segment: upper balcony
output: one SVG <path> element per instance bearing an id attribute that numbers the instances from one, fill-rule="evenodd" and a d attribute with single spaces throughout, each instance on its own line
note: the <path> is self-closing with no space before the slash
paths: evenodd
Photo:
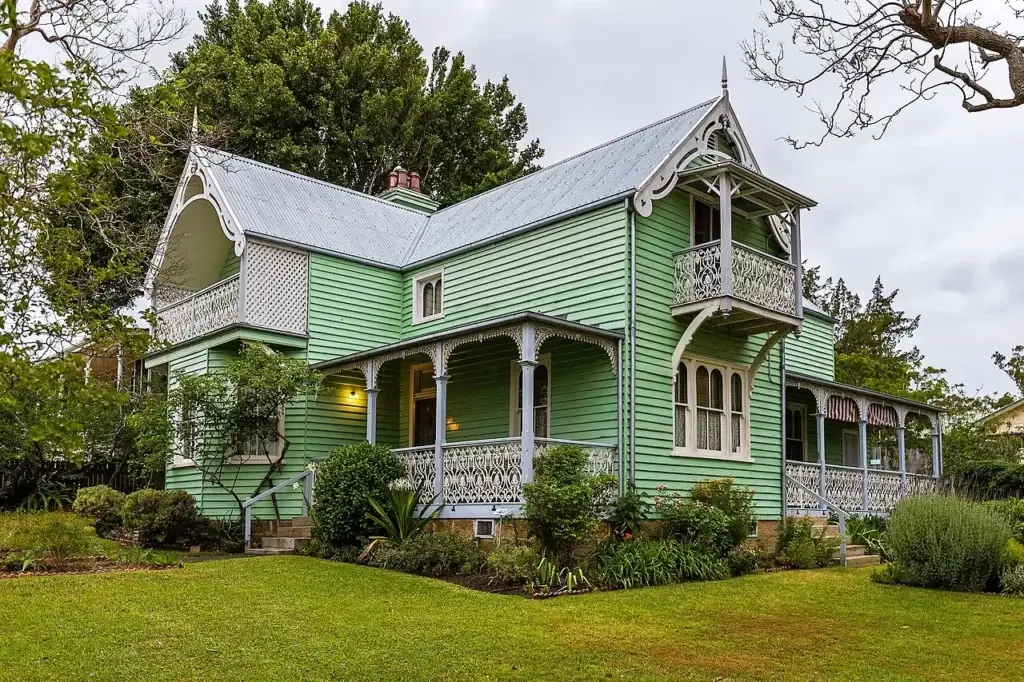
<path id="1" fill-rule="evenodd" d="M 704 222 L 700 223 L 695 210 L 690 242 L 697 244 L 674 254 L 674 292 L 671 307 L 673 316 L 699 319 L 697 324 L 720 332 L 742 336 L 800 328 L 803 319 L 800 211 L 815 205 L 813 201 L 732 160 L 726 160 L 691 167 L 677 173 L 678 186 L 710 208 L 703 214 Z M 743 243 L 734 236 L 735 216 L 743 217 L 747 226 L 754 220 L 769 233 L 766 237 L 778 245 L 780 253 L 789 252 L 789 259 L 780 258 Z"/>
<path id="2" fill-rule="evenodd" d="M 215 331 L 237 325 L 293 334 L 305 334 L 307 315 L 307 257 L 305 253 L 249 241 L 234 266 L 230 263 L 221 269 L 222 278 L 210 285 L 193 292 L 180 285 L 176 286 L 167 281 L 158 281 L 154 293 L 157 322 L 154 332 L 157 339 L 169 345 L 175 345 L 203 337 Z"/>

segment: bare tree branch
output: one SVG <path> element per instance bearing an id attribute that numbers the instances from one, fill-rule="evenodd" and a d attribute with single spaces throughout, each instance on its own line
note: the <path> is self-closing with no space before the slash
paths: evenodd
<path id="1" fill-rule="evenodd" d="M 825 91 L 828 105 L 816 100 L 813 107 L 825 130 L 816 140 L 787 140 L 796 147 L 821 144 L 825 139 L 850 137 L 859 131 L 872 130 L 875 138 L 882 136 L 895 117 L 920 100 L 930 100 L 943 89 L 956 88 L 961 94 L 963 108 L 970 113 L 1024 105 L 1024 41 L 1011 24 L 1024 20 L 1024 1 L 1009 0 L 984 6 L 987 18 L 974 9 L 978 0 L 768 0 L 769 9 L 761 15 L 765 26 L 743 43 L 744 61 L 753 78 L 802 97 L 812 91 Z M 786 54 L 782 37 L 786 37 L 803 58 Z M 996 94 L 999 82 L 1008 93 Z M 991 71 L 993 64 L 1006 69 Z"/>

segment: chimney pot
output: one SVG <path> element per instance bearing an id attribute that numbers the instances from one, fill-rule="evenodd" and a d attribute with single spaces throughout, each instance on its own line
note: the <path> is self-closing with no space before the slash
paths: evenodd
<path id="1" fill-rule="evenodd" d="M 395 172 L 397 173 L 398 180 L 397 185 L 398 187 L 408 189 L 409 187 L 409 182 L 408 171 L 401 167 L 397 167 Z"/>
<path id="2" fill-rule="evenodd" d="M 417 192 L 421 192 L 420 177 L 419 173 L 415 172 L 411 172 L 409 176 L 409 190 Z"/>
<path id="3" fill-rule="evenodd" d="M 388 181 L 388 189 L 395 189 L 398 185 L 398 175 L 397 171 L 393 171 L 389 174 Z"/>

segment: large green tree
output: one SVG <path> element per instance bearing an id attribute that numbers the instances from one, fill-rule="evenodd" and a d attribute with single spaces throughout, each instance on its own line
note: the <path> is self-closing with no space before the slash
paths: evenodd
<path id="1" fill-rule="evenodd" d="M 59 456 L 68 461 L 80 461 L 86 442 L 87 409 L 117 403 L 104 386 L 84 381 L 83 362 L 91 341 L 122 345 L 130 355 L 142 342 L 131 317 L 93 296 L 113 280 L 132 276 L 137 270 L 132 251 L 133 234 L 112 210 L 103 189 L 75 179 L 89 167 L 113 166 L 113 159 L 103 151 L 125 134 L 113 104 L 114 93 L 130 75 L 130 67 L 154 47 L 167 43 L 184 27 L 181 15 L 169 5 L 131 0 L 78 0 L 48 3 L 35 0 L 0 0 L 0 329 L 0 468 L 9 482 L 13 470 L 28 459 L 38 462 Z M 103 241 L 107 257 L 89 261 L 81 246 L 91 240 Z M 54 219 L 72 211 L 77 220 Z M 25 55 L 48 54 L 50 61 Z"/>
<path id="2" fill-rule="evenodd" d="M 187 48 L 172 56 L 172 65 L 154 86 L 133 90 L 119 112 L 130 135 L 97 148 L 120 162 L 82 169 L 77 181 L 102 190 L 119 203 L 117 215 L 135 231 L 137 245 L 151 253 L 192 140 L 193 111 L 199 111 L 198 142 L 366 193 L 381 192 L 392 169 L 399 165 L 422 174 L 424 190 L 444 205 L 458 201 L 534 171 L 543 152 L 537 140 L 527 141 L 527 112 L 514 96 L 507 80 L 482 82 L 463 54 L 438 47 L 427 57 L 405 21 L 368 2 L 355 2 L 324 20 L 319 9 L 307 0 L 230 1 L 225 5 L 217 0 L 200 15 L 202 29 Z M 141 276 L 112 279 L 96 297 L 103 301 L 124 303 L 139 293 Z M 82 247 L 90 261 L 105 261 L 106 242 L 96 237 Z M 65 220 L 77 222 L 76 212 L 68 211 Z"/>

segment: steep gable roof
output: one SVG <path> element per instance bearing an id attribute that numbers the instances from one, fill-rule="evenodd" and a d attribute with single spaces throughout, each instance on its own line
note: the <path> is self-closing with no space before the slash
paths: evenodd
<path id="1" fill-rule="evenodd" d="M 203 146 L 195 154 L 206 157 L 205 166 L 228 202 L 244 233 L 399 268 L 423 262 L 459 250 L 548 222 L 633 193 L 719 100 L 713 99 L 428 216 L 381 199 Z"/>

